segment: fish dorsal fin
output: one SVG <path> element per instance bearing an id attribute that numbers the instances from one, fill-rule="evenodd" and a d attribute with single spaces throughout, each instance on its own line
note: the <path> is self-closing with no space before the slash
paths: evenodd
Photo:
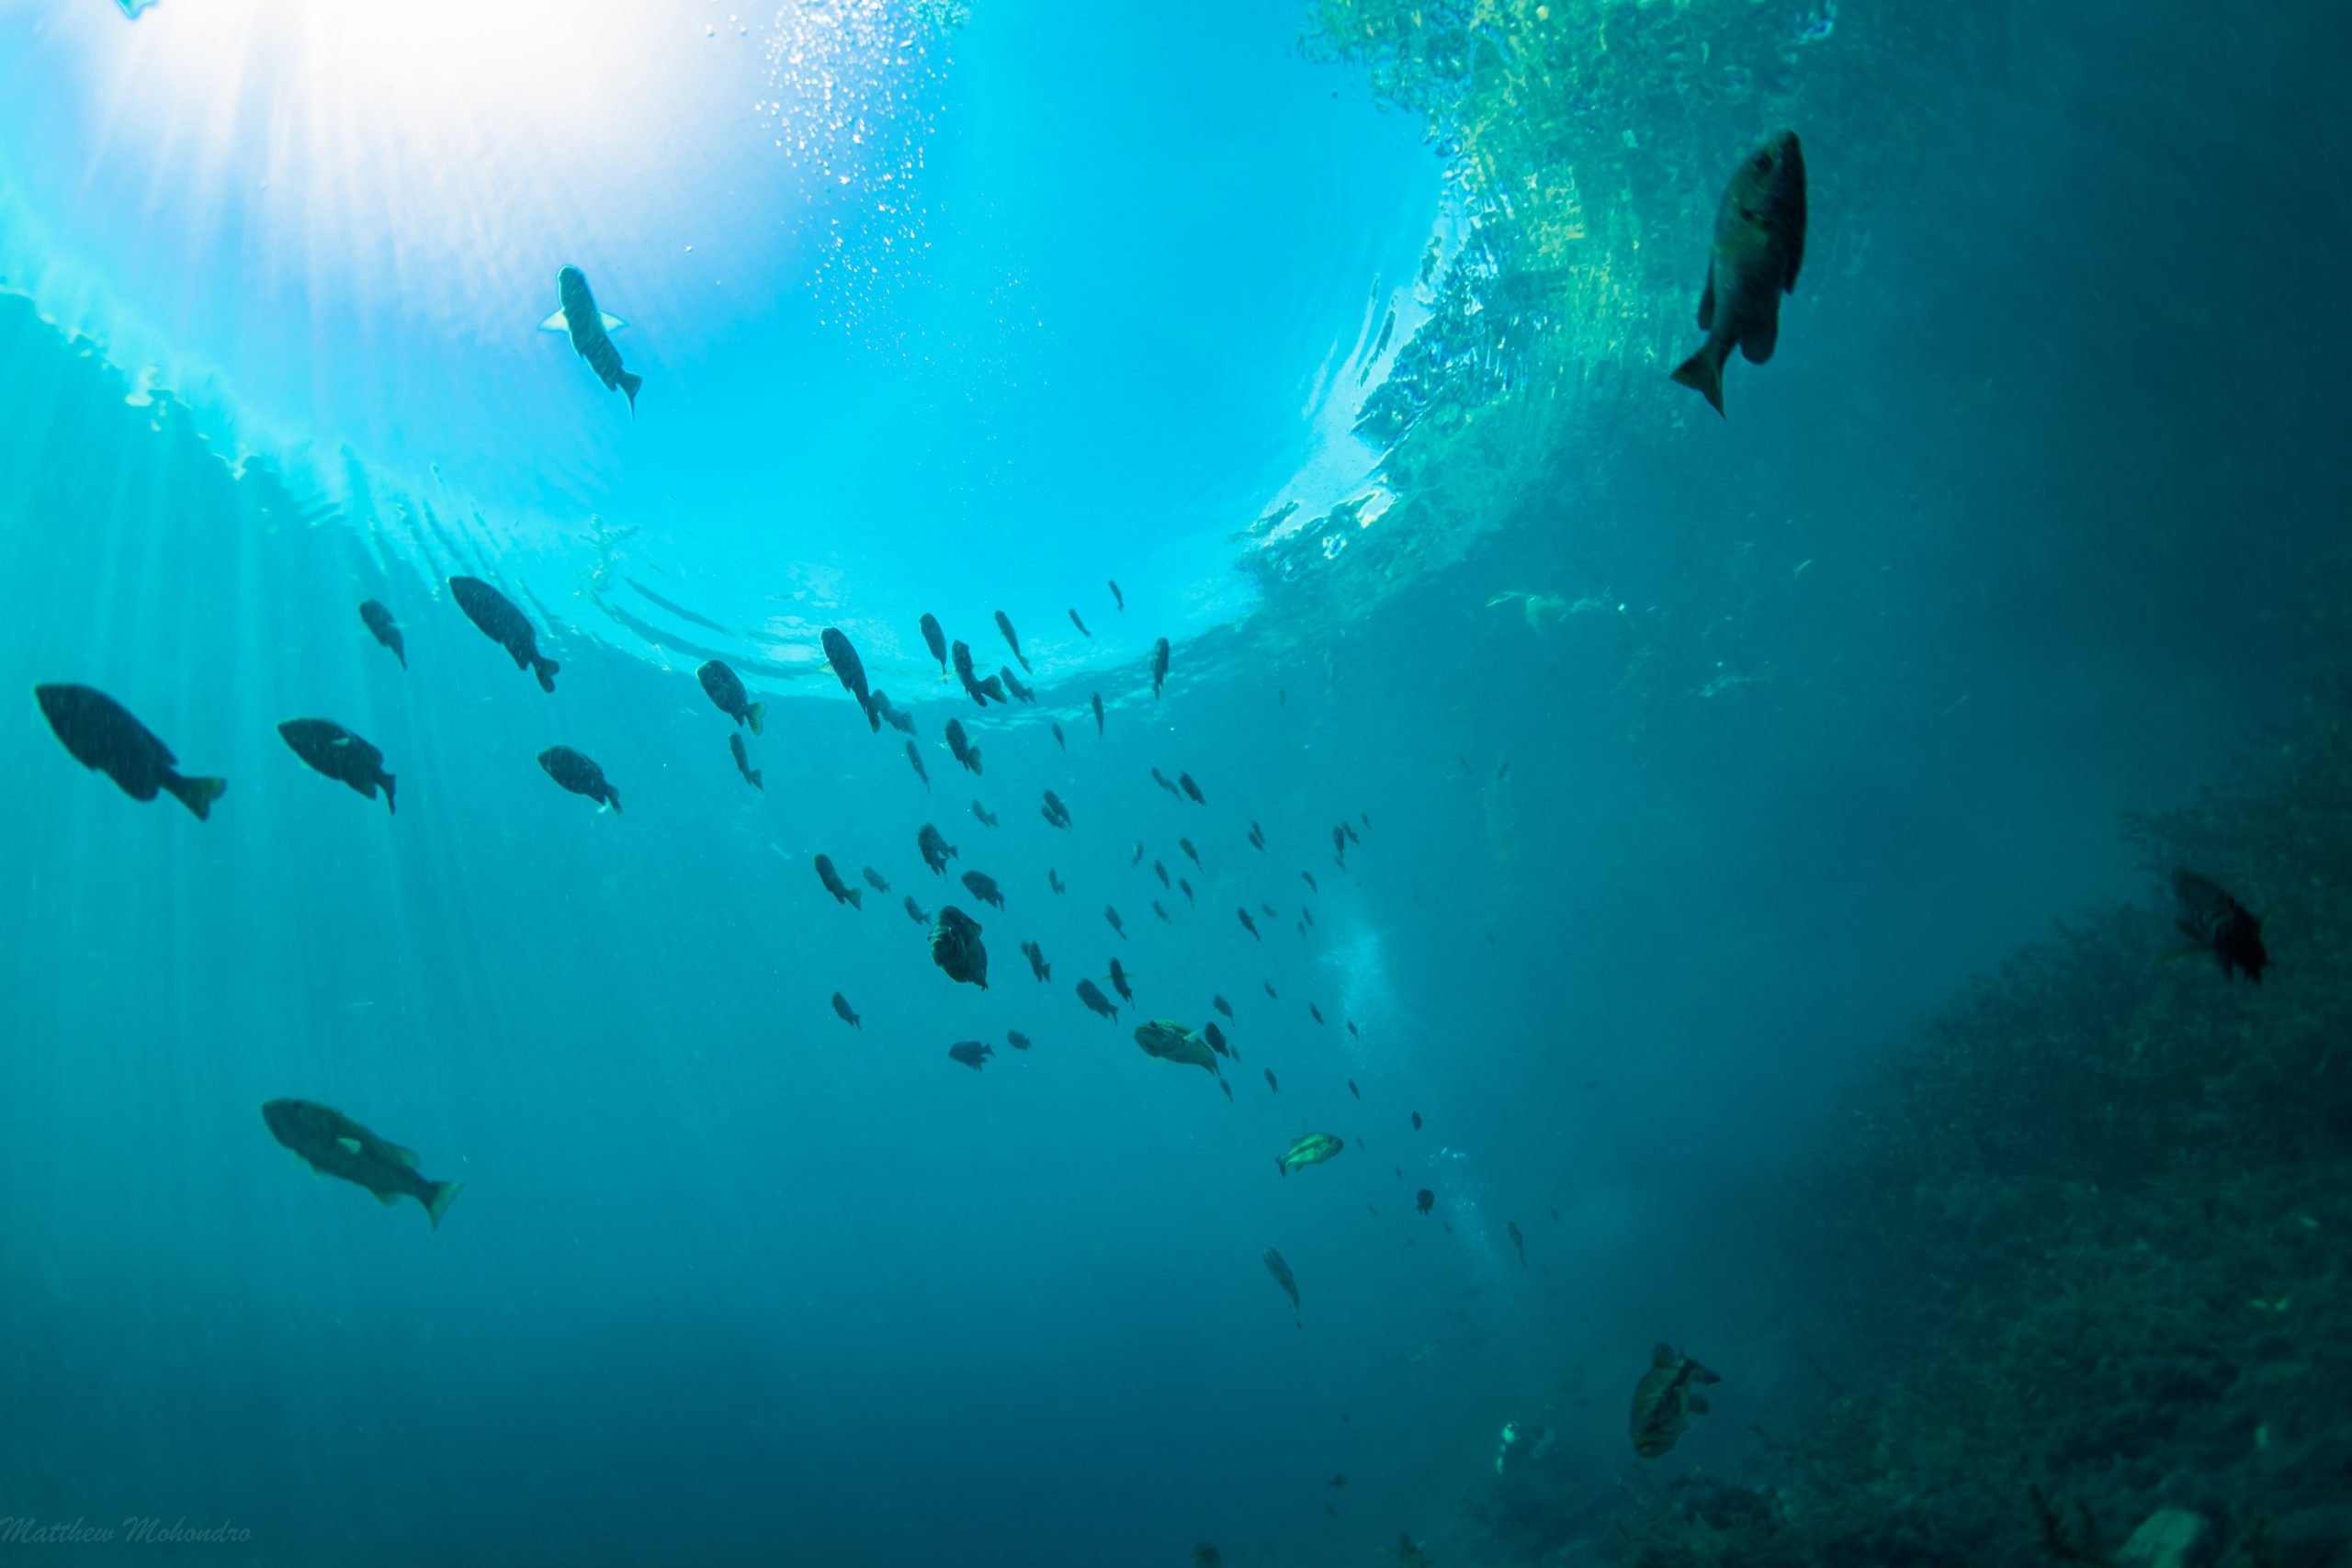
<path id="1" fill-rule="evenodd" d="M 361 1152 L 362 1145 L 359 1140 L 346 1136 L 337 1137 L 334 1141 L 345 1153 L 356 1156 Z"/>
<path id="2" fill-rule="evenodd" d="M 396 1145 L 389 1145 L 385 1152 L 393 1162 L 402 1167 L 413 1170 L 418 1167 L 419 1157 L 413 1150 Z"/>
<path id="3" fill-rule="evenodd" d="M 1699 308 L 1697 319 L 1699 329 L 1703 332 L 1712 332 L 1715 309 L 1713 268 L 1711 261 Z"/>

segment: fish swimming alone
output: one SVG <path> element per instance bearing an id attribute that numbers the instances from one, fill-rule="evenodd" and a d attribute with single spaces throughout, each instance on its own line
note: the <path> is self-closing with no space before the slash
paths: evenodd
<path id="1" fill-rule="evenodd" d="M 1067 746 L 1065 735 L 1059 724 L 1056 721 L 1051 723 L 1049 727 L 1059 750 L 1065 753 L 1067 752 Z"/>
<path id="2" fill-rule="evenodd" d="M 980 901 L 1001 910 L 1005 907 L 1001 890 L 991 876 L 976 869 L 963 874 L 960 881 Z"/>
<path id="3" fill-rule="evenodd" d="M 482 580 L 469 576 L 454 576 L 447 580 L 452 595 L 464 614 L 484 635 L 506 649 L 518 669 L 531 670 L 545 693 L 552 694 L 560 664 L 538 654 L 534 628 L 510 600 Z"/>
<path id="4" fill-rule="evenodd" d="M 1523 1266 L 1525 1266 L 1523 1236 L 1514 1222 L 1507 1222 L 1506 1226 L 1507 1235 L 1514 1247 Z"/>
<path id="5" fill-rule="evenodd" d="M 1153 900 L 1150 906 L 1155 915 L 1165 923 L 1171 923 L 1170 915 L 1163 906 L 1157 900 Z"/>
<path id="6" fill-rule="evenodd" d="M 1414 1131 L 1422 1130 L 1423 1122 L 1420 1113 L 1416 1111 L 1411 1113 L 1410 1121 Z"/>
<path id="7" fill-rule="evenodd" d="M 1630 1429 L 1634 1450 L 1643 1458 L 1657 1458 L 1668 1451 L 1689 1426 L 1689 1416 L 1708 1414 L 1708 1401 L 1693 1388 L 1721 1382 L 1720 1376 L 1662 1342 L 1654 1348 L 1651 1366 L 1639 1382 L 1633 1399 Z"/>
<path id="8" fill-rule="evenodd" d="M 1012 651 L 1024 672 L 1033 672 L 1032 668 L 1021 648 L 1017 633 L 1008 615 L 1001 609 L 995 612 L 994 619 L 999 630 Z"/>
<path id="9" fill-rule="evenodd" d="M 832 994 L 831 1004 L 836 1013 L 844 1022 L 862 1031 L 862 1021 L 859 1015 L 854 1011 L 851 1005 L 842 994 L 838 991 Z"/>
<path id="10" fill-rule="evenodd" d="M 875 890 L 886 896 L 892 890 L 886 877 L 874 867 L 868 865 L 862 867 L 861 873 L 863 879 Z"/>
<path id="11" fill-rule="evenodd" d="M 1359 1100 L 1362 1098 L 1360 1090 L 1354 1079 L 1351 1078 L 1346 1081 L 1346 1085 L 1351 1096 Z"/>
<path id="12" fill-rule="evenodd" d="M 752 787 L 763 789 L 763 773 L 750 767 L 747 748 L 740 729 L 729 732 L 730 753 L 741 775 Z"/>
<path id="13" fill-rule="evenodd" d="M 384 1140 L 345 1114 L 324 1105 L 301 1100 L 281 1099 L 266 1101 L 260 1111 L 272 1137 L 303 1159 L 316 1174 L 334 1177 L 368 1190 L 386 1207 L 393 1206 L 401 1196 L 413 1197 L 424 1207 L 435 1230 L 461 1188 L 459 1183 L 429 1180 L 417 1173 L 418 1157 L 413 1152 Z"/>
<path id="14" fill-rule="evenodd" d="M 568 746 L 552 746 L 538 754 L 537 761 L 549 776 L 567 791 L 588 797 L 617 813 L 621 810 L 616 789 L 606 778 L 598 763 L 582 753 Z"/>
<path id="15" fill-rule="evenodd" d="M 1278 1081 L 1274 1073 L 1270 1067 L 1263 1071 L 1271 1091 L 1278 1093 L 1279 1089 Z"/>
<path id="16" fill-rule="evenodd" d="M 1099 738 L 1104 733 L 1104 709 L 1099 692 L 1089 694 L 1093 716 L 1097 723 Z"/>
<path id="17" fill-rule="evenodd" d="M 1723 369 L 1735 345 L 1752 365 L 1770 361 L 1777 344 L 1781 296 L 1792 293 L 1804 256 L 1807 221 L 1807 187 L 1802 147 L 1795 131 L 1776 131 L 1747 157 L 1728 183 L 1717 212 L 1706 280 L 1698 311 L 1698 327 L 1709 336 L 1699 350 L 1672 372 L 1673 381 L 1700 391 L 1719 414 L 1724 414 Z"/>
<path id="18" fill-rule="evenodd" d="M 1119 613 L 1124 614 L 1124 595 L 1119 586 L 1114 580 L 1109 580 L 1108 586 Z"/>
<path id="19" fill-rule="evenodd" d="M 1283 1155 L 1276 1156 L 1278 1173 L 1285 1177 L 1291 1168 L 1303 1168 L 1329 1161 L 1344 1150 L 1344 1141 L 1334 1134 L 1317 1133 L 1300 1137 Z"/>
<path id="20" fill-rule="evenodd" d="M 919 830 L 918 840 L 919 852 L 926 865 L 937 874 L 944 874 L 947 861 L 959 855 L 956 847 L 948 843 L 934 826 L 927 823 Z"/>
<path id="21" fill-rule="evenodd" d="M 1081 634 L 1091 639 L 1091 634 L 1080 615 L 1078 611 L 1074 607 L 1068 610 L 1069 617 L 1072 623 Z"/>
<path id="22" fill-rule="evenodd" d="M 1096 1014 L 1115 1021 L 1119 1010 L 1091 979 L 1082 979 L 1077 983 L 1076 991 L 1082 1004 Z"/>
<path id="23" fill-rule="evenodd" d="M 2179 911 L 2175 926 L 2198 945 L 2191 952 L 2211 952 L 2228 980 L 2242 969 L 2252 983 L 2259 984 L 2269 962 L 2262 937 L 2268 917 L 2256 917 L 2218 884 L 2186 868 L 2177 868 L 2170 878 Z"/>
<path id="24" fill-rule="evenodd" d="M 1262 853 L 1267 851 L 1261 828 L 1253 818 L 1250 823 L 1250 830 L 1249 836 L 1249 841 Z"/>
<path id="25" fill-rule="evenodd" d="M 978 1071 L 981 1070 L 985 1062 L 993 1053 L 992 1047 L 981 1042 L 961 1042 L 950 1046 L 947 1054 L 951 1058 Z"/>
<path id="26" fill-rule="evenodd" d="M 1252 934 L 1253 938 L 1262 942 L 1262 938 L 1258 930 L 1253 917 L 1246 908 L 1237 908 L 1237 915 L 1241 924 Z"/>
<path id="27" fill-rule="evenodd" d="M 1149 668 L 1155 699 L 1160 695 L 1169 669 L 1170 649 L 1168 639 L 1164 637 L 1157 639 L 1151 653 Z"/>
<path id="28" fill-rule="evenodd" d="M 987 953 L 980 939 L 982 927 L 952 905 L 943 906 L 931 931 L 930 943 L 933 963 L 953 980 L 987 989 Z"/>
<path id="29" fill-rule="evenodd" d="M 862 660 L 845 636 L 838 628 L 825 627 L 820 634 L 820 642 L 828 662 L 844 688 L 855 700 L 869 722 L 870 730 L 877 734 L 881 726 L 880 715 L 876 710 Z"/>
<path id="30" fill-rule="evenodd" d="M 1308 1010 L 1314 1021 L 1320 1026 L 1325 1021 L 1317 1005 L 1310 1002 Z"/>
<path id="31" fill-rule="evenodd" d="M 1416 1208 L 1418 1213 L 1425 1216 L 1430 1213 L 1434 1202 L 1434 1192 L 1427 1188 L 1419 1190 L 1416 1196 Z"/>
<path id="32" fill-rule="evenodd" d="M 1279 1000 L 1279 993 L 1270 981 L 1261 981 L 1261 986 L 1270 999 Z"/>
<path id="33" fill-rule="evenodd" d="M 87 769 L 104 773 L 128 795 L 141 802 L 155 800 L 159 793 L 168 792 L 200 820 L 208 819 L 210 807 L 227 789 L 223 779 L 180 775 L 173 750 L 116 701 L 93 687 L 72 683 L 53 683 L 36 686 L 36 698 L 51 728 L 72 756 Z"/>
<path id="34" fill-rule="evenodd" d="M 920 628 L 926 646 L 940 666 L 942 680 L 946 679 L 948 654 L 943 628 L 934 615 L 925 613 L 921 618 Z"/>
<path id="35" fill-rule="evenodd" d="M 922 910 L 910 893 L 903 898 L 903 908 L 912 922 L 926 927 L 930 925 L 933 917 L 927 912 Z"/>
<path id="36" fill-rule="evenodd" d="M 1215 1054 L 1198 1035 L 1173 1021 L 1157 1020 L 1137 1027 L 1134 1032 L 1134 1038 L 1140 1048 L 1156 1059 L 1202 1066 L 1216 1076 L 1218 1072 Z"/>
<path id="37" fill-rule="evenodd" d="M 407 668 L 401 630 L 388 608 L 379 602 L 372 599 L 361 603 L 358 612 L 364 623 L 378 642 L 395 654 L 403 670 Z"/>
<path id="38" fill-rule="evenodd" d="M 1024 940 L 1021 945 L 1021 951 L 1031 965 L 1034 978 L 1042 983 L 1050 980 L 1050 964 L 1043 957 L 1041 946 L 1034 940 Z"/>
<path id="39" fill-rule="evenodd" d="M 288 720 L 277 727 L 280 735 L 305 763 L 327 778 L 342 782 L 372 802 L 380 785 L 389 813 L 396 811 L 393 775 L 384 771 L 381 750 L 341 725 L 322 718 Z"/>
<path id="40" fill-rule="evenodd" d="M 914 741 L 910 739 L 906 742 L 906 754 L 915 773 L 923 784 L 928 795 L 931 790 L 931 784 L 922 758 Z"/>
<path id="41" fill-rule="evenodd" d="M 958 762 L 977 777 L 983 773 L 981 755 L 978 748 L 971 743 L 959 720 L 951 717 L 945 728 L 945 739 L 952 754 Z"/>
<path id="42" fill-rule="evenodd" d="M 715 706 L 740 725 L 747 726 L 753 736 L 762 734 L 765 704 L 749 702 L 746 689 L 736 672 L 722 660 L 713 660 L 703 663 L 696 671 L 698 682 Z"/>
<path id="43" fill-rule="evenodd" d="M 838 903 L 845 903 L 855 908 L 862 908 L 862 890 L 850 887 L 843 881 L 828 855 L 820 853 L 814 857 L 812 864 L 823 886 Z"/>
<path id="44" fill-rule="evenodd" d="M 1114 907 L 1105 904 L 1104 914 L 1107 921 L 1111 926 L 1124 940 L 1126 936 L 1122 920 Z"/>
<path id="45" fill-rule="evenodd" d="M 1263 1249 L 1262 1258 L 1270 1273 L 1293 1303 L 1295 1320 L 1300 1308 L 1300 1297 L 1292 1270 L 1277 1250 L 1272 1247 Z M 1196 1549 L 1196 1565 L 1200 1559 L 1200 1549 Z M 1214 1549 L 1210 1549 L 1210 1557 L 1215 1558 Z"/>
<path id="46" fill-rule="evenodd" d="M 1026 1034 L 1017 1030 L 1007 1030 L 1007 1044 L 1017 1051 L 1027 1052 L 1032 1049 L 1032 1042 Z"/>
<path id="47" fill-rule="evenodd" d="M 1054 868 L 1048 867 L 1048 881 L 1051 891 L 1057 896 L 1066 894 L 1066 886 Z"/>
<path id="48" fill-rule="evenodd" d="M 560 310 L 541 326 L 566 331 L 576 352 L 587 363 L 606 389 L 623 390 L 633 415 L 635 398 L 642 384 L 642 377 L 625 370 L 620 355 L 609 334 L 627 323 L 598 310 L 584 274 L 576 266 L 565 265 L 559 274 Z"/>
<path id="49" fill-rule="evenodd" d="M 971 812 L 984 827 L 992 828 L 998 827 L 999 819 L 997 815 L 989 812 L 976 799 L 971 802 Z"/>

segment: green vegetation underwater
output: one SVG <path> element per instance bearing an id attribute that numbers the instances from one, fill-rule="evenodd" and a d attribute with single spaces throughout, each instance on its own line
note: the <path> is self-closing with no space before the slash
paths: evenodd
<path id="1" fill-rule="evenodd" d="M 2340 6 L 2094 0 L 1217 0 L 1162 8 L 1031 0 L 0 0 L 0 1555 L 78 1562 L 1568 1568 L 2339 1568 L 2352 1562 L 2352 468 L 2332 345 L 2352 223 Z"/>

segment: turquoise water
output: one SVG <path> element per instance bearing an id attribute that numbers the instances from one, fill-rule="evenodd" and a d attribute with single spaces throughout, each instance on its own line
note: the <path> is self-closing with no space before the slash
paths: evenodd
<path id="1" fill-rule="evenodd" d="M 2093 910 L 2163 901 L 2118 817 L 2192 800 L 2300 715 L 2335 633 L 2347 472 L 2322 347 L 2352 164 L 2316 6 L 2233 22 L 2176 5 L 1985 11 L 1957 43 L 1910 6 L 1559 7 L 1634 73 L 1572 114 L 1590 250 L 1532 263 L 1550 166 L 1480 171 L 1482 72 L 1531 69 L 1532 6 L 1439 15 L 1495 51 L 1452 89 L 1424 93 L 1323 15 L 1244 3 L 1120 18 L 1038 5 L 568 8 L 487 21 L 166 0 L 143 13 L 0 3 L 0 660 L 19 682 L 99 686 L 227 792 L 204 822 L 75 767 L 27 699 L 5 746 L 0 1185 L 0 1518 L 118 1531 L 63 1550 L 97 1561 L 982 1563 L 1357 1564 L 1410 1535 L 1438 1564 L 1618 1562 L 1614 1512 L 1699 1472 L 1771 1495 L 1775 1449 L 1810 1420 L 1823 1360 L 1905 1335 L 1819 1271 L 1820 1165 L 1914 1021 L 2014 949 Z M 1774 123 L 1804 134 L 1814 229 L 1772 363 L 1732 366 L 1725 421 L 1674 386 L 1723 178 Z M 331 1103 L 465 1187 L 442 1223 L 303 1169 L 257 1114 L 281 1096 Z M 1423 430 L 1513 430 L 1491 475 L 1351 433 L 1364 402 L 1451 340 L 1549 313 L 1543 338 L 1499 327 Z M 1724 1373 L 1714 1409 L 1663 1460 L 1633 1454 L 1625 1403 L 1662 1339 Z M 561 265 L 584 267 L 642 390 L 634 416 L 541 321 Z M 383 749 L 397 815 L 306 769 L 272 729 L 300 716 L 334 718 Z M 938 677 L 916 626 L 930 612 L 994 671 L 1017 625 L 1038 704 L 978 709 Z M 451 574 L 500 583 L 563 668 L 546 694 L 451 602 Z M 836 626 L 913 722 L 930 787 L 845 699 L 817 643 Z M 978 917 L 990 957 L 985 992 L 935 969 L 901 897 Z M 746 786 L 695 667 L 716 656 L 770 705 Z M 1142 1054 L 1135 1023 L 1206 1021 L 1232 1003 L 1223 1077 Z M 557 790 L 534 759 L 559 743 L 597 759 L 627 803 L 616 814 Z M 2337 967 L 2282 914 L 2268 1005 Z M 1118 957 L 1136 991 L 1114 1025 L 1072 994 Z M 1610 215 L 1678 237 L 1654 288 Z M 820 886 L 817 854 L 891 885 L 846 908 Z M 2321 898 L 2343 868 L 2314 857 L 2307 887 L 2245 889 L 2258 908 Z M 175 1546 L 129 1540 L 129 1517 L 243 1532 Z M 1350 1147 L 1283 1179 L 1268 1163 L 1316 1130 Z M 406 670 L 360 624 L 369 598 L 405 627 Z M 915 852 L 926 821 L 961 850 L 944 881 Z M 941 740 L 953 716 L 985 752 L 976 778 Z M 1297 1276 L 1297 1318 L 1261 1260 L 1272 1247 Z M 1000 912 L 954 885 L 974 868 L 1003 885 Z M 1507 1423 L 1540 1479 L 1497 1472 Z"/>

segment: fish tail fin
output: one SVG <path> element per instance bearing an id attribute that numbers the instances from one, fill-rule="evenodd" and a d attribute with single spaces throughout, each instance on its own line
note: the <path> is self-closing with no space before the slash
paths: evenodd
<path id="1" fill-rule="evenodd" d="M 209 819 L 210 806 L 225 793 L 228 784 L 225 780 L 209 777 L 189 778 L 170 773 L 164 780 L 164 787 L 201 821 Z"/>
<path id="2" fill-rule="evenodd" d="M 846 890 L 846 899 L 854 908 L 862 908 L 862 890 L 852 888 Z"/>
<path id="3" fill-rule="evenodd" d="M 554 688 L 554 678 L 560 667 L 556 660 L 541 657 L 534 657 L 530 662 L 538 682 L 544 692 L 552 694 Z"/>
<path id="4" fill-rule="evenodd" d="M 870 698 L 862 704 L 868 720 L 870 731 L 878 734 L 881 728 L 881 718 L 877 708 Z"/>
<path id="5" fill-rule="evenodd" d="M 404 671 L 408 670 L 404 649 L 394 649 L 396 657 Z"/>
<path id="6" fill-rule="evenodd" d="M 752 786 L 763 790 L 763 770 L 752 770 L 746 776 Z"/>
<path id="7" fill-rule="evenodd" d="M 605 801 L 612 811 L 617 814 L 622 810 L 616 787 L 607 784 Z"/>
<path id="8" fill-rule="evenodd" d="M 625 392 L 633 416 L 635 398 L 642 384 L 642 376 L 622 370 L 617 378 L 619 389 Z"/>
<path id="9" fill-rule="evenodd" d="M 753 703 L 747 705 L 746 714 L 748 726 L 752 735 L 759 736 L 763 733 L 763 718 L 766 705 L 763 703 Z"/>
<path id="10" fill-rule="evenodd" d="M 1282 1156 L 1275 1156 L 1278 1175 L 1286 1178 L 1287 1172 L 1287 1167 Z"/>
<path id="11" fill-rule="evenodd" d="M 386 773 L 382 778 L 385 798 L 389 814 L 396 814 L 395 793 L 396 776 Z"/>
<path id="12" fill-rule="evenodd" d="M 1720 415 L 1725 415 L 1722 389 L 1722 361 L 1710 345 L 1704 345 L 1672 372 L 1671 380 L 1699 391 Z"/>
<path id="13" fill-rule="evenodd" d="M 448 1207 L 460 1191 L 463 1184 L 454 1181 L 430 1183 L 431 1196 L 424 1201 L 432 1227 L 436 1230 Z"/>

